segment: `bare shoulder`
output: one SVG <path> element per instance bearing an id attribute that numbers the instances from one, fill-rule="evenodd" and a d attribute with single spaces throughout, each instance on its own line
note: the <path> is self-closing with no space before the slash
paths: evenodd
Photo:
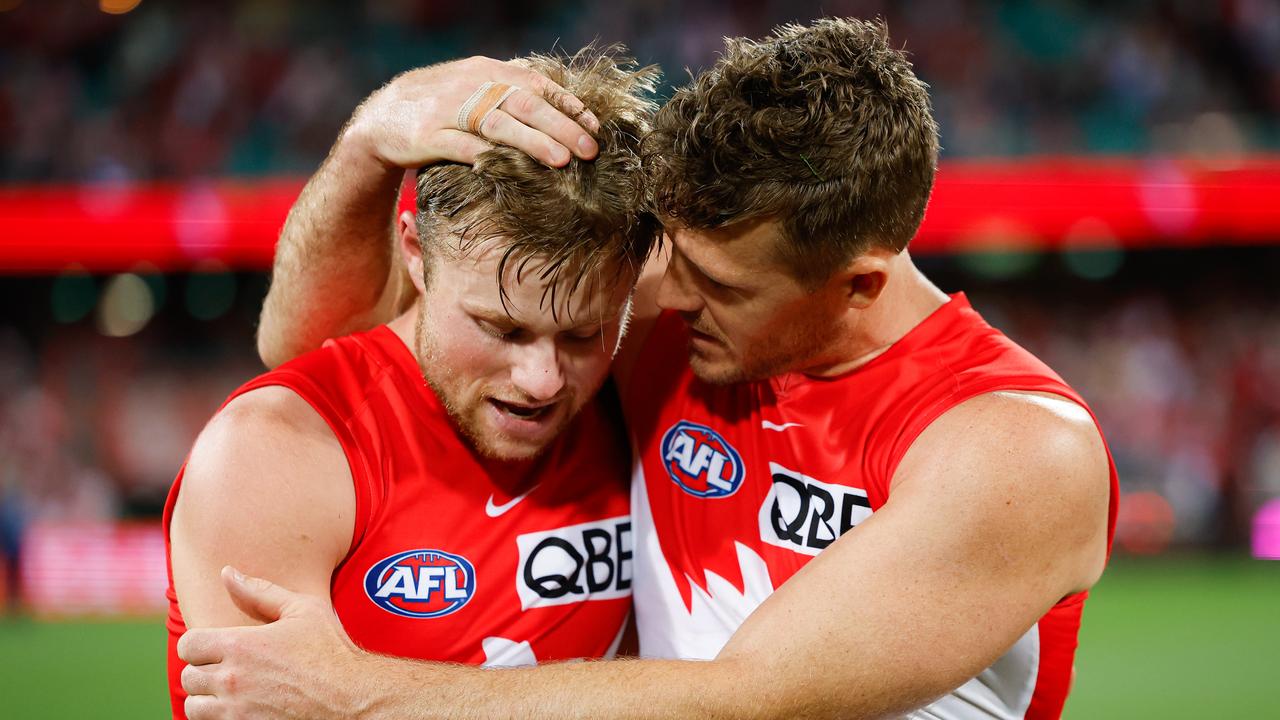
<path id="1" fill-rule="evenodd" d="M 1109 481 L 1109 463 L 1104 443 L 1096 424 L 1087 410 L 1067 397 L 1047 393 L 1002 391 L 980 395 L 960 405 L 941 419 L 961 427 L 955 428 L 971 440 L 985 436 L 990 449 L 999 448 L 1014 459 L 1020 459 L 1034 466 L 1075 471 L 1062 473 L 1061 477 L 1068 482 L 1093 478 L 1100 476 Z"/>
<path id="2" fill-rule="evenodd" d="M 354 527 L 355 499 L 349 467 L 343 449 L 324 419 L 303 399 L 284 387 L 268 387 L 253 390 L 234 399 L 210 421 L 195 443 L 185 469 L 170 528 L 174 578 L 183 609 L 193 627 L 234 619 L 229 605 L 221 599 L 216 573 L 225 563 L 296 589 L 325 589 L 332 570 L 348 552 Z"/>
<path id="3" fill-rule="evenodd" d="M 1071 590 L 1085 589 L 1098 579 L 1105 561 L 1107 520 L 1110 497 L 1110 464 L 1101 434 L 1089 413 L 1077 403 L 1058 395 L 1024 392 L 994 392 L 971 398 L 945 413 L 924 430 L 905 455 L 892 480 L 892 495 L 924 495 L 960 502 L 975 523 L 975 531 L 1021 541 L 1023 549 L 1042 549 L 1064 563 Z"/>
<path id="4" fill-rule="evenodd" d="M 283 386 L 267 386 L 251 390 L 233 399 L 212 418 L 197 442 L 225 440 L 247 435 L 246 430 L 265 432 L 271 437 L 288 436 L 291 440 L 308 439 L 315 441 L 333 440 L 336 445 L 336 439 L 326 423 L 309 403 L 292 390 Z"/>
<path id="5" fill-rule="evenodd" d="M 321 483 L 345 472 L 349 478 L 344 452 L 337 438 L 324 420 L 306 401 L 289 389 L 277 385 L 253 390 L 235 398 L 214 416 L 198 437 L 188 461 L 183 487 L 184 492 L 196 484 L 213 483 L 221 490 L 233 490 L 238 483 L 250 484 L 264 491 L 285 483 L 290 478 L 312 475 Z"/>
<path id="6" fill-rule="evenodd" d="M 904 458 L 904 462 L 926 458 L 974 459 L 1001 465 L 1011 464 L 1032 469 L 1058 468 L 1071 477 L 1101 474 L 1109 478 L 1109 466 L 1103 441 L 1093 418 L 1083 407 L 1064 397 L 1043 393 L 1001 391 L 976 396 L 947 411 L 925 429 Z"/>

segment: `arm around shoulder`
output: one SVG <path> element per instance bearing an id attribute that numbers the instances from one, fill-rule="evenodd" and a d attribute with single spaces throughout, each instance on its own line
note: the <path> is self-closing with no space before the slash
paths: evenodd
<path id="1" fill-rule="evenodd" d="M 895 472 L 889 501 L 866 521 L 840 538 L 778 589 L 745 622 L 716 659 L 775 679 L 752 700 L 764 716 L 875 717 L 909 711 L 953 690 L 994 663 L 1063 597 L 1089 587 L 1100 575 L 1106 555 L 1110 468 L 1100 434 L 1086 411 L 1065 399 L 1018 393 L 992 393 L 962 403 L 931 424 L 913 444 Z"/>
<path id="2" fill-rule="evenodd" d="M 328 598 L 331 574 L 348 550 L 352 536 L 355 501 L 350 471 L 342 448 L 324 420 L 299 396 L 281 386 L 256 389 L 234 399 L 211 421 L 197 440 L 185 468 L 170 528 L 171 556 L 175 588 L 187 627 L 239 625 L 254 622 L 233 605 L 220 578 L 221 567 L 229 564 L 302 593 Z"/>
<path id="3" fill-rule="evenodd" d="M 402 271 L 394 261 L 396 201 L 403 170 L 380 161 L 353 127 L 348 129 L 338 140 L 319 170 L 312 176 L 291 209 L 277 243 L 270 288 L 260 315 L 257 342 L 259 356 L 271 368 L 320 346 L 324 340 L 372 327 L 394 316 L 402 285 L 399 281 Z"/>
<path id="4" fill-rule="evenodd" d="M 713 662 L 646 660 L 551 664 L 503 672 L 358 654 L 348 662 L 335 652 L 327 672 L 362 679 L 357 693 L 309 714 L 316 717 L 546 717 L 707 718 L 891 717 L 924 705 L 985 670 L 1062 597 L 1096 580 L 1104 557 L 1110 470 L 1100 437 L 1084 410 L 1058 399 L 1000 393 L 973 399 L 945 414 L 920 436 L 898 469 L 890 501 L 870 518 L 840 538 L 780 587 L 753 612 Z M 327 636 L 324 619 L 289 627 L 304 642 Z"/>

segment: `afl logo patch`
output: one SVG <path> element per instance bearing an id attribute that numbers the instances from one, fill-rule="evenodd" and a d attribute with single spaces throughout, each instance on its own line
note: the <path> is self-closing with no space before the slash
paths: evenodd
<path id="1" fill-rule="evenodd" d="M 462 556 L 434 549 L 418 549 L 398 553 L 379 561 L 368 570 L 364 579 L 365 591 L 370 600 L 383 609 L 394 614 L 411 618 L 433 618 L 448 615 L 457 611 L 467 604 L 475 593 L 475 574 L 473 564 Z"/>
<path id="2" fill-rule="evenodd" d="M 666 431 L 661 444 L 663 465 L 674 482 L 687 493 L 700 498 L 721 498 L 733 495 L 741 485 L 745 474 L 743 462 L 738 452 L 716 431 L 704 425 L 681 420 Z"/>

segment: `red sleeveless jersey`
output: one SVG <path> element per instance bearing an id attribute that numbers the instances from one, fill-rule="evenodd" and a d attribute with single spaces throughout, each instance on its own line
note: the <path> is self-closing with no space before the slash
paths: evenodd
<path id="1" fill-rule="evenodd" d="M 231 397 L 265 386 L 285 386 L 301 396 L 325 419 L 344 449 L 353 478 L 356 502 L 353 541 L 348 555 L 332 575 L 331 596 L 337 615 L 353 641 L 372 652 L 421 659 L 501 666 L 613 654 L 630 610 L 632 545 L 627 482 L 629 454 L 616 412 L 602 396 L 588 403 L 561 437 L 517 477 L 509 466 L 484 461 L 460 436 L 433 392 L 428 388 L 412 353 L 386 326 L 338 339 L 242 386 Z M 176 642 L 185 630 L 169 570 L 169 675 L 174 714 L 182 718 L 181 662 L 176 655 Z M 182 480 L 181 471 L 170 493 L 164 516 L 165 537 Z"/>
<path id="2" fill-rule="evenodd" d="M 688 364 L 688 328 L 676 314 L 663 314 L 644 345 L 633 387 L 624 399 L 624 412 L 639 455 L 633 474 L 633 505 L 636 527 L 636 603 L 641 655 L 652 657 L 712 658 L 753 610 L 819 552 L 885 504 L 895 468 L 916 437 L 940 415 L 969 398 L 1001 389 L 1055 393 L 1084 406 L 1083 400 L 1049 368 L 982 320 L 962 295 L 957 295 L 872 362 L 836 378 L 818 379 L 792 374 L 761 382 L 716 386 L 697 381 Z M 980 675 L 911 718 L 1057 718 L 1065 701 L 1085 593 L 1059 601 L 1012 649 Z M 1113 463 L 1109 535 L 1114 529 L 1117 489 Z"/>

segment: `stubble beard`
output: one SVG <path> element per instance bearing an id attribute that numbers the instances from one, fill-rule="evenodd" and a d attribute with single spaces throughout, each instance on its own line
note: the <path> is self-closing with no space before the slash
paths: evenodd
<path id="1" fill-rule="evenodd" d="M 569 404 L 569 412 L 564 413 L 546 442 L 536 447 L 524 446 L 516 453 L 502 447 L 489 436 L 482 416 L 486 409 L 487 400 L 481 395 L 468 402 L 464 397 L 465 392 L 446 362 L 441 361 L 436 350 L 435 337 L 425 328 L 425 307 L 420 307 L 415 328 L 415 339 L 419 368 L 427 385 L 441 404 L 451 422 L 465 440 L 478 454 L 488 459 L 504 461 L 517 461 L 532 460 L 543 454 L 565 430 L 576 416 L 582 404 L 575 396 L 559 401 Z"/>
<path id="2" fill-rule="evenodd" d="M 696 377 L 703 382 L 714 385 L 729 385 L 744 382 L 759 382 L 775 376 L 800 370 L 813 364 L 814 360 L 822 355 L 830 343 L 832 329 L 827 325 L 812 319 L 805 321 L 783 323 L 780 328 L 772 328 L 755 339 L 741 352 L 739 357 L 728 356 L 725 360 L 709 361 L 703 358 L 691 347 L 689 353 L 690 367 Z M 716 333 L 707 333 L 716 338 L 727 350 L 728 344 Z"/>

